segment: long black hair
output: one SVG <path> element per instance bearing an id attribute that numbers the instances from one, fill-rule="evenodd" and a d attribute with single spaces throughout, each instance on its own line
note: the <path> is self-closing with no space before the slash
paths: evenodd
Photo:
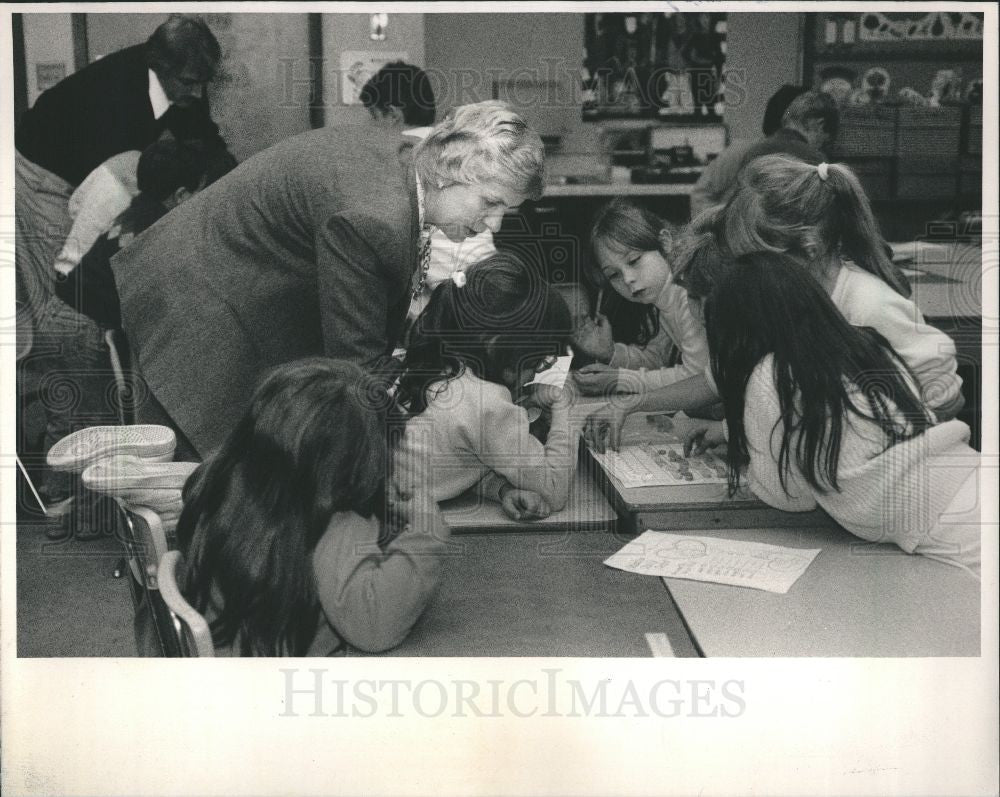
<path id="1" fill-rule="evenodd" d="M 705 302 L 705 320 L 713 373 L 723 399 L 729 435 L 730 491 L 738 490 L 741 466 L 750 460 L 744 423 L 746 387 L 756 367 L 768 355 L 772 355 L 782 426 L 778 468 L 783 488 L 792 459 L 811 486 L 821 492 L 838 489 L 837 474 L 843 427 L 851 414 L 876 422 L 886 435 L 887 447 L 918 435 L 933 424 L 933 418 L 916 394 L 911 372 L 885 339 L 872 329 L 851 327 L 813 276 L 790 256 L 772 252 L 760 252 L 739 257 L 723 270 Z M 852 397 L 852 385 L 866 398 L 861 407 Z M 792 434 L 799 435 L 793 451 Z"/>
<path id="2" fill-rule="evenodd" d="M 320 612 L 309 558 L 336 511 L 353 511 L 369 518 L 383 507 L 384 480 L 387 464 L 384 420 L 378 407 L 385 405 L 372 381 L 357 365 L 323 358 L 309 358 L 281 365 L 267 376 L 252 397 L 249 408 L 220 449 L 200 466 L 184 486 L 184 507 L 176 531 L 186 564 L 181 583 L 182 592 L 198 611 L 213 610 L 212 635 L 217 647 L 239 643 L 241 655 L 304 655 L 316 631 Z"/>
<path id="3" fill-rule="evenodd" d="M 547 356 L 564 354 L 571 338 L 572 323 L 569 311 L 562 297 L 545 282 L 538 271 L 529 267 L 514 254 L 503 250 L 473 265 L 462 276 L 444 281 L 435 289 L 427 306 L 416 321 L 406 355 L 398 399 L 414 415 L 424 411 L 430 398 L 428 392 L 432 384 L 459 376 L 466 368 L 481 379 L 507 385 L 510 373 L 517 375 L 526 367 L 534 367 Z"/>

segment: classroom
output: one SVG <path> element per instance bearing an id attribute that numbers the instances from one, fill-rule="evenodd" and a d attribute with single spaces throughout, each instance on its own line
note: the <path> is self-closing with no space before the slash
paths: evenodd
<path id="1" fill-rule="evenodd" d="M 983 229 L 984 25 L 983 12 L 867 8 L 863 10 L 472 13 L 281 13 L 47 12 L 13 13 L 17 400 L 17 655 L 21 657 L 427 656 L 720 657 L 960 657 L 981 655 L 981 547 L 998 526 L 980 514 L 984 427 L 983 262 L 996 262 L 996 242 Z"/>

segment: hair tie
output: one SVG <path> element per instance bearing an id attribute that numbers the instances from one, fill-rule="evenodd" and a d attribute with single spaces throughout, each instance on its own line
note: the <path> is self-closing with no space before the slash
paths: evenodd
<path id="1" fill-rule="evenodd" d="M 821 163 L 816 166 L 818 174 L 821 181 L 827 181 L 829 173 L 829 165 L 826 161 Z"/>
<path id="2" fill-rule="evenodd" d="M 451 278 L 456 288 L 461 288 L 465 286 L 467 279 L 465 271 L 458 270 L 452 273 Z"/>

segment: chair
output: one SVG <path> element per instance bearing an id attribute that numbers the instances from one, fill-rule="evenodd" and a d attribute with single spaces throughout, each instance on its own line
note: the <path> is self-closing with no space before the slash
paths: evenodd
<path id="1" fill-rule="evenodd" d="M 182 596 L 176 583 L 176 571 L 183 557 L 179 551 L 174 550 L 168 552 L 161 558 L 158 569 L 158 582 L 160 593 L 173 618 L 173 624 L 182 656 L 207 657 L 214 657 L 214 647 L 210 630 L 207 621 Z"/>
<path id="2" fill-rule="evenodd" d="M 123 365 L 117 341 L 118 336 L 122 334 L 120 330 L 108 329 L 103 336 L 108 347 L 110 360 L 116 383 L 117 410 L 120 422 L 124 426 L 135 422 L 131 404 L 135 397 L 134 386 L 126 376 Z"/>
<path id="3" fill-rule="evenodd" d="M 133 507 L 119 499 L 115 499 L 120 510 L 124 535 L 123 543 L 127 549 L 128 568 L 131 572 L 130 585 L 135 612 L 135 629 L 137 649 L 141 652 L 148 647 L 144 643 L 146 629 L 150 627 L 152 638 L 162 656 L 177 657 L 183 655 L 174 623 L 173 615 L 164 601 L 159 588 L 159 563 L 170 547 L 159 516 L 147 507 Z"/>

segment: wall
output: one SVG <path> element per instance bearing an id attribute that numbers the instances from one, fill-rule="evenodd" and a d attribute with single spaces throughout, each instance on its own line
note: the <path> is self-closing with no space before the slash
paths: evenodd
<path id="1" fill-rule="evenodd" d="M 583 15 L 546 13 L 530 14 L 426 14 L 427 68 L 449 77 L 440 107 L 490 98 L 493 76 L 498 71 L 506 77 L 525 67 L 543 77 L 551 73 L 553 64 L 560 75 L 561 86 L 554 111 L 550 108 L 544 119 L 550 128 L 561 127 L 564 154 L 596 152 L 602 147 L 601 124 L 581 121 L 578 84 L 584 37 Z M 724 117 L 732 138 L 759 138 L 764 106 L 773 92 L 784 83 L 799 83 L 801 71 L 801 13 L 744 13 L 729 14 L 727 41 L 727 68 L 738 72 L 741 84 L 730 92 L 732 103 Z M 533 109 L 524 110 L 529 119 Z"/>
<path id="2" fill-rule="evenodd" d="M 727 89 L 727 106 L 724 117 L 731 140 L 744 138 L 753 139 L 761 137 L 761 124 L 766 103 L 775 90 L 785 83 L 797 84 L 801 82 L 802 32 L 802 13 L 760 13 L 743 12 L 728 14 L 726 70 L 736 70 L 744 85 L 738 90 L 734 87 Z"/>
<path id="3" fill-rule="evenodd" d="M 424 16 L 419 14 L 388 14 L 389 20 L 384 41 L 373 41 L 370 37 L 370 14 L 350 14 L 324 13 L 322 17 L 324 118 L 326 125 L 357 124 L 367 123 L 370 117 L 363 105 L 346 105 L 342 103 L 341 54 L 345 51 L 380 52 L 406 52 L 408 63 L 423 67 L 425 63 L 425 41 Z"/>
<path id="4" fill-rule="evenodd" d="M 519 83 L 506 98 L 542 133 L 562 136 L 561 156 L 549 159 L 549 172 L 581 173 L 590 170 L 578 162 L 580 155 L 588 158 L 603 148 L 600 126 L 582 122 L 579 71 L 582 64 L 584 33 L 583 15 L 578 13 L 442 14 L 427 13 L 425 17 L 427 67 L 434 80 L 440 115 L 453 106 L 492 98 L 494 80 L 514 80 Z M 535 89 L 526 84 L 532 80 L 546 82 L 545 86 Z"/>
<path id="5" fill-rule="evenodd" d="M 74 54 L 71 14 L 33 14 L 23 14 L 23 22 L 28 100 L 29 107 L 33 104 L 41 92 L 38 85 L 37 64 L 62 64 L 66 75 L 71 74 L 74 70 Z"/>
<path id="6" fill-rule="evenodd" d="M 563 136 L 563 155 L 597 153 L 602 147 L 602 128 L 580 120 L 578 71 L 582 62 L 583 18 L 581 13 L 459 14 L 434 12 L 431 5 L 426 14 L 390 14 L 386 41 L 378 42 L 369 39 L 369 14 L 322 14 L 324 108 L 325 124 L 364 123 L 368 116 L 361 106 L 341 105 L 340 56 L 345 50 L 406 51 L 410 62 L 423 66 L 430 72 L 438 100 L 439 116 L 453 105 L 492 98 L 494 79 L 553 81 L 544 91 L 517 90 L 522 112 L 544 131 Z M 241 14 L 206 14 L 222 45 L 226 58 L 224 78 L 212 91 L 213 110 L 236 155 L 242 159 L 267 145 L 309 128 L 309 75 L 307 14 Z M 732 138 L 757 138 L 765 102 L 780 84 L 801 80 L 802 14 L 739 12 L 728 16 L 727 66 L 740 74 L 741 86 L 732 88 L 725 118 Z M 166 14 L 87 14 L 88 43 L 91 59 L 145 40 Z M 35 79 L 33 60 L 64 60 L 72 72 L 73 54 L 69 14 L 25 14 L 29 92 Z"/>
<path id="7" fill-rule="evenodd" d="M 223 63 L 219 76 L 210 89 L 210 98 L 214 117 L 235 156 L 241 160 L 274 143 L 309 128 L 308 86 L 309 72 L 308 19 L 306 14 L 242 14 L 213 13 L 203 15 L 218 39 L 223 52 Z M 92 59 L 144 41 L 168 15 L 164 14 L 115 14 L 87 14 L 88 44 Z"/>

